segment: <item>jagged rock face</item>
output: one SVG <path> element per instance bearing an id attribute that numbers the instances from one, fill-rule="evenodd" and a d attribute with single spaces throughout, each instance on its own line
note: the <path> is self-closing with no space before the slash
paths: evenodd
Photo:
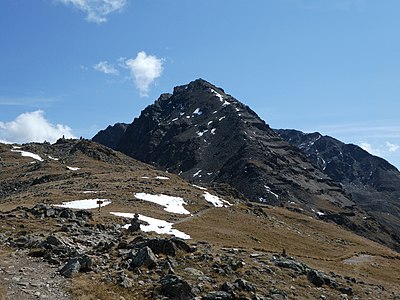
<path id="1" fill-rule="evenodd" d="M 318 133 L 312 133 L 308 134 L 295 130 L 275 130 L 281 137 L 304 152 L 307 157 L 322 171 L 337 182 L 341 182 L 345 188 L 352 196 L 353 201 L 377 219 L 382 224 L 393 229 L 398 240 L 400 241 L 400 172 L 393 166 L 383 159 L 372 155 L 358 146 L 350 144 L 346 144 L 329 136 L 323 136 Z"/>
<path id="2" fill-rule="evenodd" d="M 180 175 L 189 180 L 199 183 L 227 183 L 234 187 L 252 201 L 259 201 L 277 205 L 292 201 L 298 203 L 312 203 L 324 199 L 341 206 L 349 206 L 354 205 L 343 193 L 340 187 L 309 163 L 302 153 L 279 138 L 275 132 L 249 108 L 222 90 L 203 80 L 199 79 L 189 84 L 175 88 L 173 94 L 163 94 L 154 104 L 147 107 L 142 113 L 128 128 L 118 144 L 117 149 L 134 158 L 153 164 Z"/>
<path id="3" fill-rule="evenodd" d="M 130 124 L 121 123 L 117 123 L 112 126 L 108 126 L 105 130 L 102 130 L 95 135 L 92 139 L 92 140 L 96 142 L 104 145 L 110 148 L 115 149 L 119 141 L 129 125 Z"/>

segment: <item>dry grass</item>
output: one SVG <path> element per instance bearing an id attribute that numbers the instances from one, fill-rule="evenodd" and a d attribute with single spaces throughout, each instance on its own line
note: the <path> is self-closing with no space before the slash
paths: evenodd
<path id="1" fill-rule="evenodd" d="M 120 299 L 131 300 L 143 300 L 147 299 L 144 293 L 144 291 L 137 287 L 137 286 L 131 289 L 124 289 L 112 284 L 103 283 L 98 279 L 91 279 L 86 276 L 82 275 L 72 279 L 70 292 L 74 299 L 81 300 L 116 300 Z"/>
<path id="2" fill-rule="evenodd" d="M 233 247 L 261 251 L 269 253 L 281 253 L 283 249 L 289 254 L 317 269 L 323 270 L 327 273 L 332 271 L 345 276 L 350 276 L 376 284 L 391 286 L 400 286 L 400 255 L 385 247 L 347 231 L 333 224 L 314 219 L 279 208 L 264 209 L 269 218 L 257 217 L 239 207 L 234 207 L 229 209 L 213 209 L 206 212 L 200 217 L 189 220 L 175 227 L 188 233 L 196 240 L 206 240 L 218 247 Z M 343 263 L 345 259 L 361 253 L 372 255 L 373 261 L 354 266 Z"/>
<path id="3" fill-rule="evenodd" d="M 50 160 L 40 165 L 37 170 L 29 164 L 32 160 L 11 152 L 8 146 L 0 146 L 0 155 L 7 166 L 3 166 L 0 173 L 0 182 L 20 182 L 26 186 L 1 198 L 0 210 L 7 211 L 20 205 L 29 206 L 44 202 L 56 204 L 66 201 L 90 198 L 107 198 L 114 201 L 99 212 L 94 210 L 94 223 L 122 223 L 122 219 L 109 215 L 110 211 L 123 212 L 136 212 L 152 217 L 174 222 L 181 220 L 175 227 L 190 235 L 193 241 L 207 240 L 218 252 L 224 247 L 244 249 L 247 254 L 252 252 L 281 253 L 284 248 L 289 255 L 313 267 L 327 273 L 331 271 L 344 276 L 350 276 L 372 284 L 379 284 L 389 288 L 400 286 L 400 255 L 383 246 L 344 230 L 335 224 L 327 223 L 280 208 L 262 207 L 268 217 L 257 216 L 257 211 L 243 204 L 235 205 L 229 208 L 212 208 L 204 201 L 203 192 L 173 174 L 166 174 L 147 165 L 133 161 L 125 165 L 115 165 L 89 159 L 84 155 L 79 154 L 66 163 L 70 166 L 81 167 L 79 171 L 69 171 L 59 162 Z M 124 289 L 102 282 L 101 278 L 92 278 L 88 276 L 80 276 L 73 279 L 71 292 L 76 299 L 85 300 L 100 299 L 104 300 L 119 299 L 147 299 L 142 286 L 136 285 L 131 289 Z M 193 217 L 171 214 L 164 211 L 161 206 L 134 199 L 135 192 L 144 192 L 154 194 L 160 193 L 184 198 L 189 204 L 185 207 L 193 213 Z M 28 232 L 51 231 L 57 228 L 57 220 L 45 220 L 19 219 L 18 223 L 2 222 L 3 230 L 27 230 Z M 362 253 L 374 256 L 372 261 L 355 265 L 344 264 L 343 260 Z M 299 295 L 308 295 L 309 283 L 306 278 L 295 278 Z M 30 186 L 33 180 L 49 174 L 59 179 Z M 97 194 L 82 194 L 86 190 L 105 191 Z M 293 279 L 282 273 L 282 281 L 289 282 Z M 168 176 L 170 180 L 156 180 L 155 176 Z M 254 282 L 265 280 L 263 284 L 268 285 L 267 279 L 254 277 Z M 4 287 L 0 286 L 0 300 L 5 293 Z M 326 207 L 332 209 L 330 202 L 325 202 Z M 216 274 L 208 274 L 214 278 Z M 247 270 L 251 271 L 250 263 Z M 311 296 L 319 298 L 318 294 Z"/>
<path id="4" fill-rule="evenodd" d="M 4 286 L 0 286 L 0 300 L 5 300 L 6 298 L 6 290 Z"/>

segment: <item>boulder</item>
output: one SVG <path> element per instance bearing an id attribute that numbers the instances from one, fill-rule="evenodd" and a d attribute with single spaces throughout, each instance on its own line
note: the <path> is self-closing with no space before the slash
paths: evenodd
<path id="1" fill-rule="evenodd" d="M 78 258 L 71 258 L 73 259 L 69 259 L 65 266 L 59 271 L 62 276 L 69 278 L 73 276 L 79 272 L 81 267 L 80 263 Z"/>
<path id="2" fill-rule="evenodd" d="M 140 250 L 137 255 L 133 259 L 130 265 L 131 269 L 136 269 L 141 267 L 144 266 L 150 269 L 155 268 L 157 265 L 158 261 L 155 255 L 151 249 L 149 247 L 145 246 L 144 248 L 140 249 Z"/>
<path id="3" fill-rule="evenodd" d="M 176 300 L 184 300 L 193 299 L 195 295 L 193 294 L 192 289 L 188 283 L 180 277 L 175 275 L 166 275 L 160 279 L 160 282 L 161 286 L 160 290 L 162 294 Z"/>

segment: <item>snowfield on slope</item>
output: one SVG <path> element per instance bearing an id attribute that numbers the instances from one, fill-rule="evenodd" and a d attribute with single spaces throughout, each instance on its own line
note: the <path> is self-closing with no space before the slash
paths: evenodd
<path id="1" fill-rule="evenodd" d="M 11 152 L 19 153 L 24 157 L 29 157 L 39 161 L 43 162 L 43 160 L 39 155 L 29 152 L 21 150 L 20 149 L 19 151 L 20 147 L 14 146 L 13 147 L 11 150 Z"/>
<path id="2" fill-rule="evenodd" d="M 162 194 L 155 195 L 144 193 L 136 193 L 135 196 L 138 199 L 154 203 L 163 206 L 165 211 L 178 214 L 190 214 L 190 212 L 183 207 L 184 203 L 186 205 L 187 203 L 182 199 L 184 198 L 170 196 Z"/>
<path id="3" fill-rule="evenodd" d="M 148 223 L 148 225 L 140 224 L 140 229 L 145 232 L 155 232 L 159 234 L 166 234 L 173 235 L 179 238 L 184 239 L 190 239 L 191 237 L 183 232 L 172 228 L 173 224 L 163 220 L 149 217 L 139 214 L 139 220 Z M 133 218 L 135 214 L 131 213 L 110 212 L 110 214 L 117 216 L 128 218 Z M 128 229 L 131 224 L 125 224 L 124 228 Z"/>
<path id="4" fill-rule="evenodd" d="M 216 196 L 209 194 L 211 193 L 205 192 L 204 191 L 204 195 L 203 195 L 206 201 L 213 204 L 216 207 L 226 207 L 227 204 L 229 206 L 233 205 L 227 201 Z M 226 205 L 224 205 L 225 203 Z"/>
<path id="5" fill-rule="evenodd" d="M 73 209 L 91 209 L 98 208 L 99 206 L 98 201 L 102 201 L 101 207 L 111 204 L 111 200 L 107 199 L 86 199 L 84 200 L 78 200 L 66 202 L 64 202 L 61 204 L 54 205 L 54 206 L 59 207 L 61 207 Z"/>

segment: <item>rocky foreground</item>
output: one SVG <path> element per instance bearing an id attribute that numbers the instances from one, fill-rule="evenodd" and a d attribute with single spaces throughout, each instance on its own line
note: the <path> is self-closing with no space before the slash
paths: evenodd
<path id="1" fill-rule="evenodd" d="M 208 300 L 243 299 L 400 299 L 400 290 L 398 286 L 387 287 L 331 272 L 324 272 L 311 267 L 286 253 L 271 253 L 259 249 L 215 247 L 206 241 L 198 241 L 189 243 L 177 238 L 151 235 L 140 231 L 140 225 L 137 220 L 126 220 L 122 223 L 97 223 L 94 212 L 61 208 L 40 204 L 32 208 L 21 207 L 0 214 L 4 234 L 0 235 L 1 243 L 11 250 L 12 254 L 0 263 L 0 277 L 7 287 L 5 299 L 124 299 L 203 299 Z M 20 260 L 33 263 L 37 274 L 32 267 L 18 265 Z M 349 263 L 365 260 L 368 256 L 354 257 Z M 39 276 L 44 273 L 40 268 L 46 268 L 47 277 Z M 131 223 L 128 229 L 123 228 L 124 223 Z"/>

